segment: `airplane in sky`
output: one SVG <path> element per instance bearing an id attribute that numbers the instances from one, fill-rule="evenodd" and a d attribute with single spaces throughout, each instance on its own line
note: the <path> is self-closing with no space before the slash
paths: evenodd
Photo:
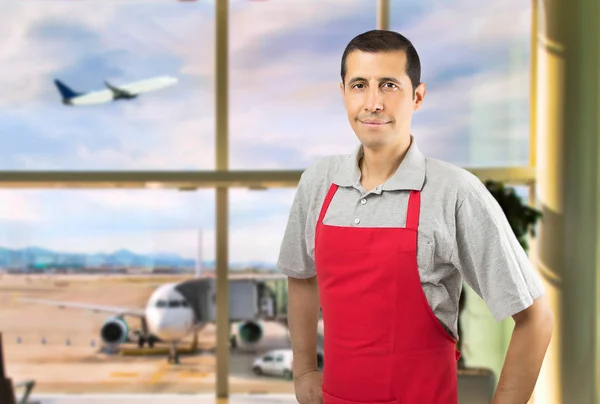
<path id="1" fill-rule="evenodd" d="M 141 323 L 141 329 L 133 332 L 137 339 L 138 348 L 147 344 L 152 348 L 157 341 L 170 344 L 169 362 L 179 364 L 179 358 L 175 345 L 187 336 L 200 331 L 209 323 L 215 321 L 215 278 L 195 278 L 186 281 L 162 284 L 152 293 L 143 309 L 103 306 L 81 303 L 29 298 L 19 298 L 23 302 L 40 303 L 66 308 L 86 309 L 98 312 L 104 312 L 114 314 L 104 322 L 100 329 L 100 339 L 109 349 L 113 349 L 126 342 L 131 340 L 130 324 L 123 318 L 127 316 L 139 319 Z M 263 335 L 260 319 L 274 318 L 275 305 L 272 290 L 263 286 L 265 280 L 283 280 L 285 276 L 275 275 L 265 275 L 230 280 L 231 297 L 236 296 L 230 303 L 230 321 L 239 322 L 238 337 L 245 346 L 251 346 L 259 342 Z"/>
<path id="2" fill-rule="evenodd" d="M 82 106 L 102 104 L 120 100 L 129 100 L 138 97 L 138 95 L 170 87 L 178 82 L 177 78 L 169 76 L 161 76 L 118 86 L 113 85 L 105 81 L 104 83 L 107 89 L 83 93 L 75 91 L 60 80 L 55 79 L 54 82 L 62 98 L 62 104 L 72 106 Z"/>

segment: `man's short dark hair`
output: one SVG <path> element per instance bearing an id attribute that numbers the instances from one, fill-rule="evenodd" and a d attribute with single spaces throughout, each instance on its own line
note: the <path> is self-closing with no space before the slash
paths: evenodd
<path id="1" fill-rule="evenodd" d="M 421 69 L 420 60 L 417 52 L 410 40 L 397 32 L 384 30 L 371 30 L 357 36 L 350 41 L 344 51 L 341 63 L 341 74 L 342 82 L 345 82 L 346 68 L 346 59 L 349 53 L 356 50 L 373 53 L 380 52 L 401 51 L 405 53 L 406 57 L 406 63 L 405 70 L 412 83 L 413 92 L 420 83 Z"/>

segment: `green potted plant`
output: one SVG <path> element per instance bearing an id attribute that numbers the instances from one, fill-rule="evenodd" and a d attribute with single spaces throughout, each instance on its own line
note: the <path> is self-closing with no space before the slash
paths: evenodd
<path id="1" fill-rule="evenodd" d="M 514 188 L 505 186 L 502 182 L 488 180 L 484 183 L 486 187 L 499 204 L 506 216 L 511 227 L 523 249 L 527 252 L 529 248 L 528 241 L 528 236 L 535 237 L 535 227 L 538 221 L 542 216 L 541 212 L 531 207 L 527 204 L 523 203 L 522 199 L 517 194 Z"/>
<path id="2" fill-rule="evenodd" d="M 528 236 L 535 236 L 535 227 L 538 221 L 542 216 L 541 212 L 524 203 L 513 187 L 508 187 L 503 182 L 488 180 L 483 183 L 499 204 L 505 214 L 510 225 L 514 233 L 520 244 L 527 253 L 529 249 Z M 460 318 L 465 306 L 465 295 L 464 288 L 459 301 L 459 314 L 458 329 L 459 339 L 457 348 L 462 351 L 462 340 Z M 458 368 L 465 368 L 464 355 L 458 362 Z"/>

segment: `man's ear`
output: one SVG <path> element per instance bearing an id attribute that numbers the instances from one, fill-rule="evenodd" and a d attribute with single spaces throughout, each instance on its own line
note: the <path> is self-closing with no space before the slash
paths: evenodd
<path id="1" fill-rule="evenodd" d="M 341 82 L 340 83 L 340 87 L 341 95 L 344 96 L 345 92 L 345 85 L 343 81 Z"/>
<path id="2" fill-rule="evenodd" d="M 424 100 L 427 89 L 426 86 L 427 85 L 423 82 L 419 84 L 415 90 L 414 101 L 414 109 L 415 111 L 421 108 L 422 105 Z"/>

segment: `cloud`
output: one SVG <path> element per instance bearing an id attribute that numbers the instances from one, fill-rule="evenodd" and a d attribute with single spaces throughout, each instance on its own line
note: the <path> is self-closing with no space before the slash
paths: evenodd
<path id="1" fill-rule="evenodd" d="M 26 233 L 8 240 L 8 246 L 17 248 L 34 244 L 58 251 L 73 253 L 103 253 L 113 252 L 125 247 L 134 252 L 142 254 L 153 254 L 161 252 L 175 253 L 187 258 L 195 259 L 198 255 L 199 241 L 199 229 L 159 229 L 141 232 L 132 230 L 109 233 L 89 232 L 73 233 L 41 231 Z M 277 259 L 287 217 L 280 216 L 268 218 L 256 224 L 263 230 L 259 231 L 254 228 L 245 227 L 230 233 L 230 259 L 234 262 L 242 262 L 257 261 L 274 263 Z M 215 260 L 215 233 L 213 228 L 203 230 L 202 237 L 202 254 L 203 260 Z M 0 236 L 0 242 L 3 246 L 7 245 Z"/>
<path id="2" fill-rule="evenodd" d="M 71 86 L 82 91 L 98 89 L 103 78 L 116 77 L 117 84 L 142 78 L 153 74 L 172 74 L 168 69 L 161 71 L 159 62 L 175 58 L 169 51 L 169 44 L 185 38 L 190 53 L 197 53 L 199 36 L 194 32 L 184 32 L 178 37 L 175 17 L 198 23 L 205 7 L 195 7 L 191 13 L 182 12 L 182 4 L 166 5 L 113 4 L 94 6 L 78 4 L 69 5 L 53 3 L 22 3 L 5 10 L 2 20 L 18 22 L 19 29 L 6 36 L 7 48 L 15 51 L 0 53 L 0 66 L 5 66 L 3 77 L 9 91 L 4 96 L 3 130 L 20 133 L 20 139 L 29 139 L 28 145 L 47 144 L 42 153 L 29 146 L 8 155 L 9 147 L 0 148 L 4 168 L 12 169 L 159 169 L 212 168 L 214 159 L 203 150 L 212 150 L 214 134 L 212 118 L 214 109 L 205 107 L 214 103 L 212 95 L 204 82 L 182 77 L 178 92 L 163 91 L 161 96 L 152 95 L 125 106 L 115 104 L 77 110 L 60 105 L 57 92 L 52 83 L 53 77 L 64 77 Z M 131 10 L 153 17 L 131 23 Z M 67 11 L 78 19 L 64 19 Z M 62 140 L 48 144 L 47 137 Z M 163 25 L 170 21 L 170 31 Z M 30 86 L 23 91 L 23 84 Z"/>
<path id="3" fill-rule="evenodd" d="M 112 190 L 108 192 L 104 191 L 96 192 L 91 191 L 85 194 L 84 198 L 104 208 L 108 208 L 111 211 L 116 211 L 129 212 L 135 209 L 147 210 L 150 213 L 160 213 L 170 209 L 176 209 L 181 205 L 181 201 L 177 200 L 178 194 L 175 192 L 168 192 L 152 190 L 137 191 L 125 190 Z"/>
<path id="4" fill-rule="evenodd" d="M 431 82 L 438 77 L 446 81 L 453 78 L 445 75 L 446 70 L 459 67 L 478 70 L 504 68 L 517 56 L 522 63 L 528 52 L 528 43 L 530 35 L 530 3 L 516 0 L 480 2 L 472 0 L 454 0 L 450 2 L 439 0 L 427 0 L 423 6 L 427 11 L 420 14 L 420 18 L 413 18 L 405 22 L 401 8 L 397 13 L 392 12 L 390 21 L 391 29 L 399 31 L 413 41 L 420 55 L 424 80 Z M 515 51 L 522 53 L 524 47 L 525 55 L 518 56 Z"/>
<path id="5" fill-rule="evenodd" d="M 21 226 L 38 222 L 41 218 L 39 207 L 39 200 L 35 197 L 41 195 L 39 191 L 34 191 L 23 193 L 19 193 L 9 190 L 0 190 L 0 223 L 9 223 Z"/>
<path id="6" fill-rule="evenodd" d="M 45 40 L 43 35 L 50 35 L 46 32 L 40 37 L 35 35 L 35 28 L 41 25 L 56 22 L 63 26 L 67 26 L 71 23 L 64 16 L 71 15 L 75 11 L 78 15 L 77 21 L 80 27 L 87 27 L 87 32 L 92 32 L 102 26 L 102 23 L 111 17 L 115 11 L 115 5 L 107 4 L 99 4 L 94 6 L 94 12 L 78 12 L 84 7 L 90 8 L 87 4 L 64 3 L 22 2 L 2 2 L 3 13 L 0 17 L 0 66 L 3 72 L 0 82 L 4 91 L 0 99 L 0 107 L 27 107 L 32 105 L 44 91 L 47 85 L 47 75 L 77 59 L 80 55 L 72 51 L 65 41 L 64 35 L 61 40 Z M 76 43 L 77 37 L 74 31 L 70 43 Z"/>
<path id="7" fill-rule="evenodd" d="M 193 230 L 157 230 L 141 232 L 134 230 L 114 232 L 110 234 L 106 233 L 86 231 L 78 233 L 68 232 L 51 232 L 47 228 L 32 234 L 36 237 L 28 237 L 24 236 L 13 238 L 1 245 L 16 248 L 20 248 L 33 245 L 41 245 L 46 248 L 65 253 L 111 253 L 124 248 L 139 254 L 153 254 L 163 252 L 179 254 L 183 257 L 196 259 L 198 249 L 198 232 Z M 211 243 L 210 238 L 204 243 L 210 247 Z M 207 256 L 202 259 L 213 259 Z M 208 247 L 207 251 L 215 250 Z"/>
<path id="8" fill-rule="evenodd" d="M 180 192 L 173 190 L 93 190 L 71 191 L 67 190 L 41 191 L 2 191 L 0 195 L 4 203 L 0 205 L 0 223 L 3 230 L 0 234 L 0 246 L 20 247 L 29 243 L 63 251 L 78 252 L 114 251 L 124 247 L 141 253 L 174 252 L 193 258 L 197 250 L 198 231 L 203 230 L 204 259 L 214 259 L 214 191 Z M 254 191 L 235 189 L 230 191 L 230 237 L 232 259 L 236 261 L 258 260 L 267 256 L 271 259 L 279 250 L 274 246 L 282 236 L 291 203 L 295 194 L 295 189 L 280 189 L 264 191 Z"/>

